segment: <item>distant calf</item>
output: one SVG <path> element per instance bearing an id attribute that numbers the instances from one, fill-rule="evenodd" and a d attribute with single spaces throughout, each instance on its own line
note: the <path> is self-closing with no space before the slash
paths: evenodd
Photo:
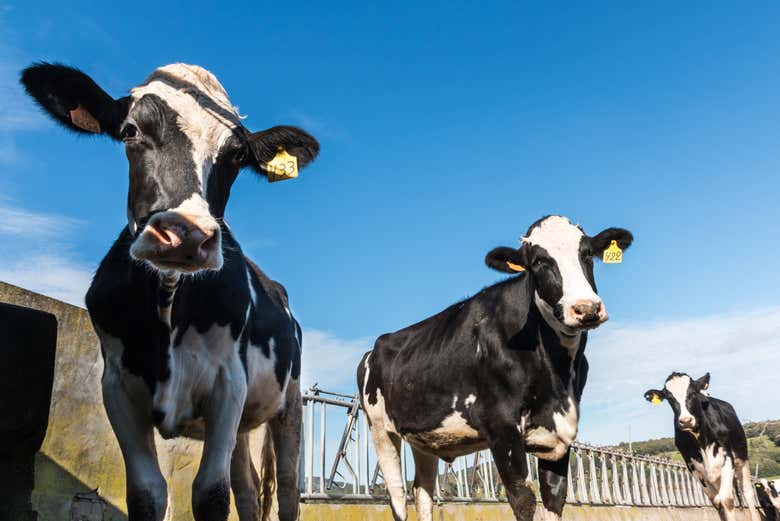
<path id="1" fill-rule="evenodd" d="M 439 457 L 445 460 L 486 448 L 491 450 L 516 519 L 530 521 L 536 509 L 536 497 L 528 483 L 529 473 L 525 453 L 538 455 L 541 499 L 547 520 L 559 519 L 565 502 L 570 444 L 576 437 L 581 395 L 589 369 L 584 353 L 588 332 L 608 319 L 606 308 L 596 291 L 592 261 L 609 247 L 626 249 L 633 242 L 630 231 L 611 227 L 592 237 L 564 217 L 550 215 L 532 224 L 519 248 L 499 247 L 486 254 L 486 262 L 491 268 L 515 275 L 417 324 L 378 338 L 372 351 L 364 356 L 358 368 L 358 385 L 382 472 L 390 496 L 394 520 L 406 520 L 407 508 L 399 454 L 402 436 L 412 447 L 415 466 L 414 497 L 419 521 L 432 521 L 433 494 Z"/>
<path id="2" fill-rule="evenodd" d="M 709 396 L 707 392 L 710 378 L 709 373 L 694 381 L 688 374 L 674 372 L 667 378 L 663 390 L 652 389 L 645 392 L 645 398 L 655 405 L 666 399 L 674 411 L 675 444 L 693 475 L 702 483 L 709 498 L 718 511 L 722 520 L 727 521 L 735 520 L 734 493 L 733 488 L 735 472 L 753 521 L 760 521 L 756 506 L 750 478 L 746 436 L 734 409 L 729 403 Z"/>
<path id="3" fill-rule="evenodd" d="M 773 482 L 765 479 L 762 479 L 754 484 L 758 501 L 758 503 L 762 510 L 764 519 L 767 521 L 777 521 L 778 515 L 778 511 L 777 507 L 778 499 L 777 493 Z"/>

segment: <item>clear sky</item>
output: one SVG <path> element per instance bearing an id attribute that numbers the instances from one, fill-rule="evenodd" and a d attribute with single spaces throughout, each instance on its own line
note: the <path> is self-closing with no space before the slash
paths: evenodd
<path id="1" fill-rule="evenodd" d="M 776 391 L 780 343 L 778 214 L 780 152 L 780 7 L 777 3 L 653 2 L 644 7 L 620 2 L 571 7 L 534 3 L 442 3 L 396 2 L 380 8 L 365 2 L 288 4 L 237 1 L 213 3 L 13 2 L 0 5 L 0 279 L 80 303 L 92 272 L 126 221 L 127 166 L 121 146 L 106 139 L 73 137 L 39 114 L 17 84 L 19 69 L 35 60 L 59 61 L 82 68 L 113 96 L 120 97 L 160 65 L 178 61 L 202 65 L 216 74 L 254 131 L 280 124 L 300 125 L 321 140 L 321 157 L 297 180 L 269 185 L 246 170 L 235 185 L 226 216 L 246 252 L 289 290 L 292 306 L 307 333 L 304 346 L 307 382 L 352 392 L 356 362 L 375 337 L 423 318 L 501 278 L 483 265 L 484 254 L 495 245 L 514 245 L 530 223 L 546 213 L 565 214 L 593 234 L 610 225 L 632 229 L 636 239 L 621 265 L 596 265 L 597 282 L 613 319 L 590 337 L 591 373 L 584 400 L 580 438 L 597 444 L 625 439 L 629 422 L 635 438 L 671 435 L 671 410 L 652 407 L 641 398 L 644 389 L 661 386 L 670 371 L 712 372 L 712 395 L 732 400 L 744 419 L 780 418 Z"/>

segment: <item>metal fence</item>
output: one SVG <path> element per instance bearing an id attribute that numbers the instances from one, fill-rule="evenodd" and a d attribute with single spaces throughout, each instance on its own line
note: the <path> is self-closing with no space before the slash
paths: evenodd
<path id="1" fill-rule="evenodd" d="M 385 499 L 386 495 L 365 416 L 356 397 L 324 391 L 314 386 L 303 394 L 303 410 L 302 449 L 299 473 L 302 498 L 310 500 L 318 499 L 361 500 Z M 682 463 L 663 458 L 635 455 L 620 451 L 575 442 L 571 448 L 567 503 L 609 505 L 695 507 L 710 505 L 699 482 L 693 478 Z M 505 493 L 489 450 L 484 450 L 456 459 L 451 463 L 440 462 L 435 491 L 436 501 L 495 502 L 505 500 Z M 409 447 L 403 442 L 401 454 L 402 472 L 405 488 L 410 489 L 414 471 L 407 462 L 412 461 Z M 528 454 L 529 470 L 538 490 L 537 458 Z"/>

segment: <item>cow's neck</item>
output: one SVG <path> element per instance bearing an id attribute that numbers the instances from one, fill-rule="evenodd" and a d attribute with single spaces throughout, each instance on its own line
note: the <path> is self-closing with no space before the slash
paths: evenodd
<path id="1" fill-rule="evenodd" d="M 160 288 L 158 294 L 158 314 L 161 321 L 171 330 L 171 310 L 173 303 L 175 294 L 181 277 L 179 273 L 175 272 L 168 272 L 160 275 Z"/>
<path id="2" fill-rule="evenodd" d="M 586 332 L 577 332 L 573 335 L 565 335 L 553 326 L 557 321 L 553 316 L 547 317 L 534 300 L 535 288 L 532 280 L 528 275 L 507 280 L 499 294 L 503 302 L 499 314 L 507 313 L 511 316 L 525 319 L 517 321 L 517 325 L 508 327 L 506 333 L 509 339 L 509 348 L 514 349 L 513 345 L 532 344 L 540 344 L 540 349 L 536 352 L 541 364 L 548 366 L 568 391 L 578 389 L 577 372 L 583 357 L 587 336 Z"/>

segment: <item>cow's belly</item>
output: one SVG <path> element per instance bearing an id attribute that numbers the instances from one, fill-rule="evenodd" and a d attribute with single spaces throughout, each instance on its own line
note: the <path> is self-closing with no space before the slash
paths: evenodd
<path id="1" fill-rule="evenodd" d="M 410 433 L 405 433 L 403 436 L 409 443 L 423 451 L 431 453 L 447 460 L 487 448 L 487 442 L 474 428 L 470 426 L 460 412 L 455 411 L 443 419 L 439 426 L 429 431 Z"/>
<path id="2" fill-rule="evenodd" d="M 158 431 L 165 439 L 181 435 L 202 440 L 205 432 L 202 411 L 212 393 L 219 370 L 226 370 L 230 378 L 245 378 L 238 355 L 238 342 L 232 338 L 229 326 L 219 326 L 215 324 L 206 333 L 198 333 L 192 326 L 185 332 L 179 345 L 169 348 L 169 359 L 170 377 L 164 382 L 158 382 L 152 400 L 152 407 L 158 417 L 163 419 L 157 422 Z M 173 341 L 176 330 L 171 335 Z"/>
<path id="3" fill-rule="evenodd" d="M 275 372 L 275 352 L 272 345 L 270 350 L 270 358 L 265 356 L 260 348 L 249 345 L 247 353 L 247 363 L 248 389 L 246 402 L 239 427 L 239 431 L 244 432 L 255 428 L 265 422 L 278 413 L 284 404 L 284 398 L 290 379 L 289 372 L 284 375 L 283 381 L 279 382 Z"/>
<path id="4" fill-rule="evenodd" d="M 702 461 L 700 462 L 695 459 L 691 460 L 692 470 L 693 475 L 698 479 L 712 484 L 717 488 L 719 487 L 723 468 L 726 462 L 726 453 L 722 447 L 717 447 L 713 444 L 701 451 Z"/>
<path id="5" fill-rule="evenodd" d="M 562 411 L 552 412 L 551 417 L 524 416 L 518 428 L 523 435 L 528 451 L 541 459 L 553 461 L 560 460 L 566 453 L 576 437 L 578 425 L 578 410 L 573 401 L 569 399 L 566 407 Z"/>

